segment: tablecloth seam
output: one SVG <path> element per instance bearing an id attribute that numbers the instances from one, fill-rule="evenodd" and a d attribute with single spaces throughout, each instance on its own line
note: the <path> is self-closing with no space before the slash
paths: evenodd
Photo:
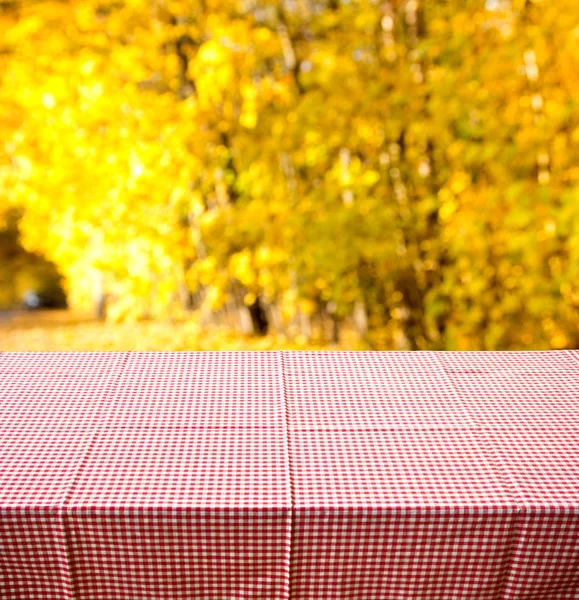
<path id="1" fill-rule="evenodd" d="M 494 468 L 497 476 L 505 487 L 506 490 L 516 504 L 516 519 L 508 546 L 508 561 L 501 584 L 498 600 L 507 600 L 507 587 L 514 564 L 516 554 L 515 550 L 521 535 L 522 528 L 525 510 L 525 506 L 523 501 L 513 486 L 507 473 L 504 472 L 499 460 L 492 449 L 484 432 L 482 425 L 479 432 L 483 448 L 488 454 L 488 460 Z"/>
<path id="2" fill-rule="evenodd" d="M 106 417 L 103 423 L 92 423 L 91 436 L 75 470 L 72 474 L 71 478 L 64 492 L 62 501 L 58 504 L 58 515 L 61 537 L 65 556 L 64 557 L 68 574 L 71 600 L 75 600 L 77 597 L 74 572 L 71 562 L 71 558 L 70 543 L 66 525 L 65 515 L 68 503 L 80 478 L 82 473 L 88 462 L 89 457 L 93 450 L 100 431 L 108 425 Z M 112 386 L 101 395 L 100 400 L 105 401 L 108 399 L 111 392 L 116 392 L 118 384 L 124 372 L 128 358 L 128 353 L 122 353 L 123 355 L 119 370 Z"/>
<path id="3" fill-rule="evenodd" d="M 476 415 L 471 414 L 466 401 L 463 405 L 462 393 L 455 384 L 442 361 L 437 358 L 442 367 L 443 373 L 456 396 L 464 407 L 468 416 L 473 422 L 477 432 L 480 436 L 480 441 L 487 460 L 493 468 L 494 472 L 515 504 L 516 508 L 516 520 L 510 538 L 508 546 L 508 559 L 505 570 L 499 589 L 497 600 L 507 600 L 506 595 L 507 587 L 513 565 L 515 558 L 515 550 L 521 531 L 525 507 L 522 500 L 513 486 L 507 473 L 504 472 L 499 461 L 491 447 L 484 432 L 484 426 Z"/>
<path id="4" fill-rule="evenodd" d="M 467 403 L 463 401 L 462 396 L 452 379 L 438 353 L 435 351 L 434 356 L 435 360 L 441 370 L 441 374 L 449 387 L 451 392 L 454 396 L 456 402 L 458 402 L 463 413 L 467 420 L 466 427 L 479 426 L 476 415 L 472 414 L 469 409 Z"/>
<path id="5" fill-rule="evenodd" d="M 280 351 L 280 362 L 282 385 L 282 394 L 284 405 L 284 411 L 286 439 L 286 445 L 290 498 L 289 522 L 288 526 L 289 532 L 289 550 L 287 596 L 288 600 L 292 599 L 292 581 L 294 557 L 294 518 L 295 496 L 295 487 L 293 467 L 290 420 L 289 401 L 287 391 L 287 387 L 285 367 L 285 357 L 286 351 Z"/>
<path id="6" fill-rule="evenodd" d="M 575 349 L 570 349 L 565 352 L 568 352 L 574 361 L 577 362 L 577 366 L 579 367 L 579 350 Z"/>

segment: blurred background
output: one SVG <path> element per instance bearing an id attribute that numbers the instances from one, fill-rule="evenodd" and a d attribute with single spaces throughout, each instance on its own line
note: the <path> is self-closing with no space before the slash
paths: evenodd
<path id="1" fill-rule="evenodd" d="M 540 349 L 579 347 L 579 3 L 572 0 L 239 0 L 0 0 L 0 350 L 320 348 L 383 349 Z"/>

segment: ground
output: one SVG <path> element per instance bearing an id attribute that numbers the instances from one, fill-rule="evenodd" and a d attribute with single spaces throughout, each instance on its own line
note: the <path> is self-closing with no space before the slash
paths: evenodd
<path id="1" fill-rule="evenodd" d="M 25 312 L 18 311 L 0 313 L 0 351 L 62 351 L 101 350 L 105 351 L 126 350 L 270 350 L 282 348 L 289 349 L 321 349 L 322 347 L 300 339 L 291 341 L 283 336 L 272 335 L 261 338 L 243 336 L 229 329 L 218 327 L 204 329 L 194 320 L 175 322 L 146 321 L 134 323 L 101 323 L 88 316 L 65 311 L 41 311 Z M 355 349 L 355 342 L 345 339 L 339 349 Z"/>

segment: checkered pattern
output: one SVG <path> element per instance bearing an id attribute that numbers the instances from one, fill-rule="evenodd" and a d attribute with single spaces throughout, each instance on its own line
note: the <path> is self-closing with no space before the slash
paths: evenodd
<path id="1" fill-rule="evenodd" d="M 64 429 L 26 428 L 17 430 L 0 430 L 0 597 L 4 600 L 34 600 L 42 598 L 72 600 L 72 592 L 65 537 L 62 525 L 62 508 L 69 490 L 73 484 L 79 467 L 83 462 L 86 446 L 90 444 L 92 433 L 85 428 L 77 430 Z"/>
<path id="2" fill-rule="evenodd" d="M 4 600 L 477 600 L 579 600 L 579 351 L 512 353 L 290 353 L 0 353 L 0 598 Z"/>
<path id="3" fill-rule="evenodd" d="M 287 598 L 291 528 L 291 501 L 288 472 L 282 466 L 288 463 L 284 430 L 249 428 L 188 428 L 136 427 L 99 432 L 91 456 L 68 502 L 66 520 L 72 562 L 75 566 L 75 589 L 79 599 L 109 599 L 138 597 L 155 598 Z"/>
<path id="4" fill-rule="evenodd" d="M 122 425 L 144 424 L 207 427 L 285 427 L 285 407 L 280 353 L 219 352 L 197 353 L 192 352 L 174 353 L 129 353 L 124 371 L 119 382 L 118 391 L 110 408 L 111 423 Z"/>
<path id="5" fill-rule="evenodd" d="M 295 433 L 293 445 L 296 496 L 293 548 L 292 588 L 296 599 L 353 597 L 390 599 L 407 598 L 499 598 L 510 555 L 510 541 L 517 517 L 517 505 L 487 461 L 477 432 L 473 430 L 423 429 L 378 429 L 365 431 L 355 430 L 301 431 Z"/>
<path id="6" fill-rule="evenodd" d="M 114 395 L 116 386 L 126 358 L 123 353 L 4 353 L 0 355 L 0 426 L 5 429 L 24 427 L 89 427 L 102 423 L 108 408 L 107 404 Z"/>
<path id="7" fill-rule="evenodd" d="M 291 427 L 318 428 L 388 428 L 392 427 L 413 428 L 453 428 L 474 425 L 474 421 L 458 399 L 456 390 L 442 368 L 436 353 L 352 352 L 324 352 L 287 353 L 284 365 L 284 373 L 289 404 L 289 423 Z"/>
<path id="8" fill-rule="evenodd" d="M 509 600 L 544 598 L 579 598 L 579 430 L 563 423 L 558 427 L 538 428 L 530 427 L 514 429 L 490 429 L 486 432 L 487 444 L 523 508 L 513 552 L 511 569 L 506 584 L 505 598 Z"/>

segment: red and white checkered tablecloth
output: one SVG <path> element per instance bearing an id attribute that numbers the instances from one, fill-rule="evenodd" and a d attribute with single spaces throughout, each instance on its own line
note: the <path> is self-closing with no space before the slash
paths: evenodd
<path id="1" fill-rule="evenodd" d="M 0 353 L 0 600 L 579 600 L 579 351 L 511 353 L 281 352 L 253 353 Z"/>

